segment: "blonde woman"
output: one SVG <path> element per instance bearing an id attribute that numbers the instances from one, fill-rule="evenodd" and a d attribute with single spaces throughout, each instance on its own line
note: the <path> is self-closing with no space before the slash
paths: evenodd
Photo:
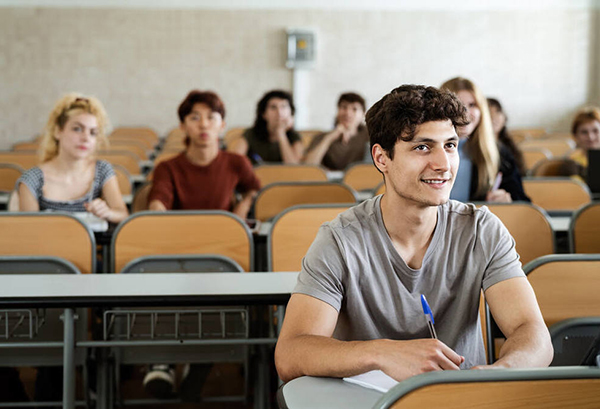
<path id="1" fill-rule="evenodd" d="M 461 139 L 459 145 L 460 165 L 455 184 L 450 197 L 464 202 L 471 201 L 505 202 L 520 201 L 531 201 L 524 192 L 520 175 L 512 154 L 504 147 L 499 148 L 494 133 L 491 119 L 486 99 L 478 87 L 471 81 L 465 78 L 457 77 L 445 82 L 441 88 L 455 93 L 468 110 L 470 123 L 457 129 L 458 134 Z"/>
<path id="2" fill-rule="evenodd" d="M 117 224 L 128 216 L 128 212 L 120 192 L 115 174 L 110 164 L 96 158 L 96 152 L 99 147 L 106 146 L 108 141 L 105 132 L 108 125 L 107 115 L 101 103 L 95 97 L 86 97 L 72 93 L 60 98 L 52 111 L 44 130 L 40 147 L 41 164 L 25 172 L 17 182 L 19 197 L 19 210 L 24 211 L 42 211 L 46 210 L 74 212 L 89 212 L 100 218 Z"/>

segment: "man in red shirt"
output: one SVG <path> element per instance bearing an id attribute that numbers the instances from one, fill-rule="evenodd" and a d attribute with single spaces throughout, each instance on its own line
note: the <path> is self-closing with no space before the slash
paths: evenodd
<path id="1" fill-rule="evenodd" d="M 219 134 L 225 127 L 225 107 L 219 96 L 212 92 L 195 90 L 190 92 L 178 108 L 181 129 L 185 132 L 187 149 L 179 155 L 158 165 L 154 173 L 153 184 L 149 197 L 149 209 L 158 211 L 173 210 L 222 210 L 231 211 L 243 219 L 247 217 L 253 199 L 260 188 L 260 182 L 253 171 L 250 161 L 244 156 L 224 151 L 219 149 Z M 242 199 L 236 203 L 232 202 L 236 191 L 242 194 Z"/>
<path id="2" fill-rule="evenodd" d="M 225 127 L 225 107 L 218 95 L 212 92 L 195 90 L 190 92 L 180 105 L 178 111 L 180 126 L 185 135 L 186 150 L 174 158 L 159 164 L 154 172 L 153 183 L 149 198 L 149 209 L 157 211 L 178 210 L 220 210 L 231 211 L 242 219 L 246 219 L 254 198 L 261 186 L 247 157 L 221 150 L 219 146 L 219 135 Z M 159 398 L 168 398 L 172 396 L 175 381 L 174 376 L 174 367 L 170 365 L 152 365 L 144 380 L 144 386 L 149 393 Z M 196 364 L 187 367 L 181 387 L 182 399 L 194 401 L 211 369 L 212 364 Z M 243 196 L 237 203 L 233 202 L 237 191 Z"/>

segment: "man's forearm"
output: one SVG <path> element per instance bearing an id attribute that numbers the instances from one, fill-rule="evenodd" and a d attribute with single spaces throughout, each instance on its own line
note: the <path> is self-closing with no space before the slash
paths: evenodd
<path id="1" fill-rule="evenodd" d="M 343 377 L 356 375 L 378 368 L 377 361 L 377 340 L 371 341 L 341 341 L 328 337 L 312 335 L 303 335 L 288 339 L 279 339 L 275 353 L 275 359 L 278 372 L 282 380 L 288 381 L 304 375 L 331 377 Z"/>
<path id="2" fill-rule="evenodd" d="M 544 367 L 549 365 L 553 357 L 553 349 L 548 331 L 545 325 L 541 323 L 524 324 L 516 329 L 506 341 L 501 348 L 498 361 L 494 365 L 508 368 L 529 367 Z"/>
<path id="3" fill-rule="evenodd" d="M 243 197 L 241 201 L 236 204 L 232 212 L 237 215 L 242 219 L 246 219 L 252 204 L 252 202 L 258 191 L 252 191 L 247 193 Z"/>
<path id="4" fill-rule="evenodd" d="M 320 143 L 313 147 L 310 151 L 306 153 L 304 160 L 305 164 L 320 165 L 324 157 L 327 152 L 333 141 L 339 137 L 339 135 L 336 130 L 334 130 L 323 137 Z"/>

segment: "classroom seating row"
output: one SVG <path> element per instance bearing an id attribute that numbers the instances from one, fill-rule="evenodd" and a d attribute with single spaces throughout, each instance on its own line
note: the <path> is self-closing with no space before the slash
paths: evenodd
<path id="1" fill-rule="evenodd" d="M 231 213 L 222 211 L 174 211 L 170 212 L 142 212 L 134 214 L 116 227 L 110 239 L 110 252 L 105 251 L 103 255 L 111 260 L 103 260 L 109 271 L 119 273 L 127 270 L 127 266 L 140 258 L 167 255 L 219 254 L 229 257 L 241 266 L 244 271 L 257 271 L 254 236 L 246 223 Z M 95 236 L 84 223 L 74 216 L 63 213 L 0 213 L 0 230 L 7 233 L 0 236 L 0 256 L 56 256 L 67 260 L 73 264 L 83 273 L 94 273 L 96 269 L 96 243 Z M 267 271 L 299 271 L 302 259 L 323 223 L 333 219 L 354 203 L 329 204 L 293 206 L 278 213 L 268 230 L 266 244 Z M 543 210 L 533 205 L 524 203 L 507 204 L 487 204 L 488 208 L 500 218 L 514 238 L 517 250 L 524 264 L 538 257 L 556 253 L 554 234 L 547 215 Z M 570 231 L 571 246 L 574 253 L 600 253 L 600 203 L 594 203 L 579 210 L 571 222 Z"/>
<path id="2" fill-rule="evenodd" d="M 553 364 L 557 366 L 561 362 L 572 365 L 574 360 L 580 359 L 587 349 L 581 342 L 576 347 L 568 341 L 574 336 L 572 330 L 581 331 L 582 326 L 588 329 L 586 337 L 593 339 L 597 334 L 600 324 L 600 303 L 595 291 L 600 283 L 600 277 L 598 268 L 600 264 L 600 255 L 555 255 L 540 258 L 525 266 L 525 272 L 536 293 L 546 324 L 550 326 L 556 351 Z M 23 357 L 13 355 L 3 356 L 0 361 L 0 365 L 13 365 Z M 80 330 L 83 326 L 84 331 L 78 331 L 79 340 L 86 339 L 85 326 L 79 325 Z M 34 358 L 35 354 L 28 352 L 26 357 L 29 363 Z M 78 341 L 78 345 L 102 345 L 99 343 L 87 343 Z M 74 359 L 82 365 L 86 362 L 82 357 Z M 113 345 L 123 347 L 128 346 L 123 341 Z M 16 347 L 23 347 L 22 342 L 17 341 Z M 163 344 L 157 343 L 164 347 L 171 344 L 163 341 Z M 165 314 L 177 313 L 173 311 L 164 311 Z M 33 351 L 32 345 L 28 345 L 28 351 Z M 100 355 L 99 360 L 105 359 L 105 355 Z M 489 332 L 487 321 L 484 328 Z M 143 315 L 143 311 L 137 310 L 138 314 Z M 48 343 L 41 347 L 51 347 Z M 44 364 L 52 364 L 47 359 Z M 136 345 L 135 339 L 131 344 Z M 139 345 L 146 344 L 138 341 Z"/>

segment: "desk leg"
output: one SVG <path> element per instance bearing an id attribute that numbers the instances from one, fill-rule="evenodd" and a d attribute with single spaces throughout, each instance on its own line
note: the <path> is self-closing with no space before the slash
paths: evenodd
<path id="1" fill-rule="evenodd" d="M 66 308 L 64 311 L 63 321 L 64 327 L 64 339 L 63 362 L 63 409 L 74 409 L 75 393 L 75 361 L 74 357 L 75 353 L 75 349 L 74 310 L 70 308 Z"/>
<path id="2" fill-rule="evenodd" d="M 97 409 L 108 409 L 107 398 L 108 393 L 107 382 L 107 359 L 106 352 L 104 348 L 97 348 L 97 376 L 96 380 L 97 382 L 96 386 L 97 400 L 96 405 Z"/>

